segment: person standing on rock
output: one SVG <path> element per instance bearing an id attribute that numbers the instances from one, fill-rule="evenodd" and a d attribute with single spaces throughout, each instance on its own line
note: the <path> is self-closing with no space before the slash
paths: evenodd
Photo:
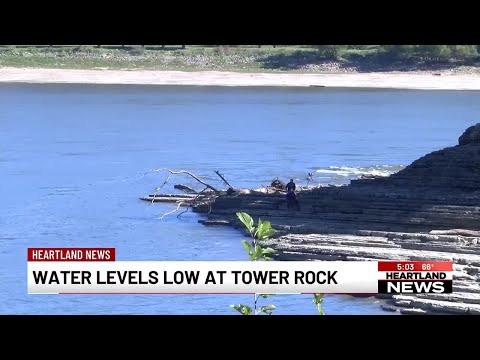
<path id="1" fill-rule="evenodd" d="M 289 191 L 291 190 L 295 191 L 296 190 L 296 186 L 293 180 L 294 179 L 290 179 L 290 181 L 286 186 L 286 187 L 287 192 L 291 192 Z"/>
<path id="2" fill-rule="evenodd" d="M 286 195 L 287 205 L 287 209 L 293 209 L 297 208 L 299 211 L 299 206 L 298 202 L 296 198 L 296 194 L 295 192 L 296 186 L 292 178 L 290 181 L 286 186 L 287 193 Z"/>

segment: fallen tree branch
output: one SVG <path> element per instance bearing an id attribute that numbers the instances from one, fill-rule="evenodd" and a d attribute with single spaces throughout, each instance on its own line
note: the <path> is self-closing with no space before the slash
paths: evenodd
<path id="1" fill-rule="evenodd" d="M 223 176 L 223 175 L 220 174 L 218 170 L 214 172 L 223 180 L 223 181 L 227 186 L 233 190 L 235 190 L 228 182 Z"/>
<path id="2" fill-rule="evenodd" d="M 209 213 L 212 209 L 212 202 L 221 191 L 202 180 L 191 172 L 184 170 L 175 171 L 167 168 L 160 168 L 158 169 L 150 170 L 150 172 L 155 172 L 166 171 L 169 173 L 161 186 L 156 188 L 149 206 L 153 203 L 158 193 L 169 181 L 172 175 L 184 174 L 190 176 L 205 187 L 202 191 L 198 192 L 190 187 L 183 185 L 174 185 L 174 188 L 186 192 L 197 194 L 194 198 L 187 200 L 178 202 L 176 208 L 161 215 L 158 219 L 162 220 L 166 216 L 177 212 L 181 206 L 186 206 L 186 209 L 177 215 L 177 218 L 189 210 L 190 206 L 192 208 L 198 204 L 208 204 L 209 208 Z M 230 184 L 216 171 L 217 175 L 221 177 L 228 186 L 233 190 Z"/>
<path id="3" fill-rule="evenodd" d="M 197 204 L 199 200 L 205 201 L 209 201 L 209 214 L 212 210 L 211 206 L 211 202 L 208 200 L 213 200 L 213 195 L 209 196 L 209 194 L 205 195 L 205 191 L 210 188 L 209 187 L 205 187 L 202 191 L 198 192 L 196 196 L 190 200 L 186 201 L 180 201 L 175 209 L 161 215 L 158 219 L 162 220 L 165 216 L 172 214 L 176 212 L 180 209 L 181 206 L 186 206 L 186 210 L 183 211 L 177 215 L 177 218 L 188 211 L 189 209 Z"/>
<path id="4" fill-rule="evenodd" d="M 179 208 L 185 203 L 183 202 L 179 202 L 176 209 L 173 210 L 166 213 L 165 213 L 158 218 L 158 219 L 163 220 L 164 217 L 173 213 L 179 210 Z"/>
<path id="5" fill-rule="evenodd" d="M 151 171 L 157 172 L 164 171 L 168 171 L 169 173 L 168 177 L 166 179 L 163 184 L 159 187 L 159 189 L 166 185 L 172 175 L 184 174 L 188 175 L 200 183 L 218 194 L 219 190 L 210 185 L 206 183 L 190 172 L 185 170 L 174 171 L 167 168 L 159 168 L 161 169 L 156 169 Z"/>
<path id="6" fill-rule="evenodd" d="M 180 184 L 176 184 L 175 186 L 174 184 L 174 189 L 182 190 L 183 191 L 188 194 L 198 194 L 198 192 L 196 190 L 185 185 Z"/>
<path id="7" fill-rule="evenodd" d="M 156 198 L 157 193 L 160 189 L 161 188 L 156 188 L 153 195 L 151 202 L 150 201 L 149 206 L 155 201 L 155 196 Z"/>
<path id="8" fill-rule="evenodd" d="M 177 215 L 177 219 L 178 218 L 183 214 L 186 212 L 188 212 L 188 211 L 190 207 L 188 205 L 185 210 Z"/>

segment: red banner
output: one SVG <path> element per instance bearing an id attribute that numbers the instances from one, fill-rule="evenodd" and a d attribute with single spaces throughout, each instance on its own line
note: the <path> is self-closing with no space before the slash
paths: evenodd
<path id="1" fill-rule="evenodd" d="M 115 248 L 28 248 L 28 261 L 56 261 L 54 262 L 63 261 L 115 261 Z"/>

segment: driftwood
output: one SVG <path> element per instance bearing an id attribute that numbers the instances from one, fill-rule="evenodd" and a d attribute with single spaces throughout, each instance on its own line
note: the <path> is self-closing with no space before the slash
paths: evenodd
<path id="1" fill-rule="evenodd" d="M 155 189 L 155 194 L 140 199 L 150 201 L 150 205 L 154 202 L 175 202 L 178 206 L 173 210 L 165 213 L 158 218 L 162 219 L 166 216 L 176 212 L 182 207 L 187 208 L 176 216 L 178 217 L 189 210 L 193 206 L 204 203 L 210 204 L 217 196 L 224 192 L 217 189 L 211 185 L 205 182 L 189 171 L 183 170 L 176 171 L 165 168 L 161 168 L 150 171 L 153 172 L 167 171 L 169 174 L 161 186 Z M 157 194 L 169 181 L 172 175 L 177 175 L 184 174 L 191 177 L 201 184 L 205 186 L 204 190 L 198 191 L 185 185 L 178 184 L 173 186 L 176 189 L 182 190 L 190 195 L 175 195 Z M 217 171 L 217 175 L 221 175 Z M 227 181 L 222 177 L 225 182 Z"/>
<path id="2" fill-rule="evenodd" d="M 199 192 L 194 189 L 185 185 L 179 184 L 174 185 L 175 190 L 176 189 L 181 190 L 188 194 L 199 194 L 197 193 Z"/>
<path id="3" fill-rule="evenodd" d="M 196 196 L 193 194 L 184 194 L 180 195 L 172 194 L 152 194 L 146 197 L 141 197 L 140 200 L 151 202 L 159 202 L 172 203 L 176 203 L 180 201 L 186 203 L 184 204 L 188 204 L 188 202 L 196 200 Z"/>
<path id="4" fill-rule="evenodd" d="M 177 208 L 173 210 L 163 214 L 158 218 L 161 220 L 166 216 L 176 212 L 177 211 L 178 211 L 181 206 L 184 206 L 184 204 L 183 202 L 179 202 L 177 205 Z M 178 218 L 181 214 L 182 214 L 188 211 L 189 207 L 187 207 L 186 210 L 177 215 Z"/>
<path id="5" fill-rule="evenodd" d="M 275 189 L 281 190 L 285 190 L 286 184 L 280 180 L 276 179 L 274 180 L 273 180 L 270 186 L 271 187 Z"/>
<path id="6" fill-rule="evenodd" d="M 234 192 L 235 190 L 228 182 L 224 177 L 224 176 L 219 173 L 219 171 L 215 171 L 215 172 L 222 180 L 229 188 L 230 191 L 230 189 Z"/>
<path id="7" fill-rule="evenodd" d="M 206 183 L 195 175 L 188 171 L 184 170 L 174 171 L 167 168 L 162 168 L 153 170 L 151 171 L 155 172 L 165 171 L 169 172 L 169 174 L 162 185 L 157 189 L 161 188 L 168 183 L 169 180 L 172 175 L 184 174 L 188 175 L 193 178 L 198 182 L 201 184 L 219 194 L 219 190 L 210 185 Z"/>
<path id="8" fill-rule="evenodd" d="M 177 217 L 186 212 L 190 208 L 201 206 L 208 206 L 210 214 L 212 204 L 218 196 L 235 196 L 242 193 L 246 193 L 253 194 L 257 193 L 261 194 L 266 193 L 281 193 L 286 192 L 285 188 L 286 184 L 277 179 L 273 180 L 270 186 L 268 186 L 262 191 L 243 189 L 235 189 L 218 170 L 214 173 L 228 186 L 228 190 L 220 190 L 205 182 L 191 172 L 184 170 L 175 171 L 166 168 L 162 168 L 151 171 L 154 172 L 167 171 L 169 174 L 161 186 L 156 189 L 154 194 L 140 199 L 142 200 L 149 201 L 150 205 L 154 202 L 167 202 L 176 203 L 177 207 L 173 210 L 166 213 L 160 216 L 161 219 L 168 215 L 176 212 L 182 207 L 187 208 L 183 212 L 177 215 Z M 191 177 L 201 184 L 205 186 L 204 190 L 198 191 L 188 186 L 180 184 L 174 185 L 174 188 L 185 192 L 185 195 L 181 195 L 159 194 L 160 189 L 164 187 L 168 182 L 172 175 L 177 175 L 184 174 Z"/>

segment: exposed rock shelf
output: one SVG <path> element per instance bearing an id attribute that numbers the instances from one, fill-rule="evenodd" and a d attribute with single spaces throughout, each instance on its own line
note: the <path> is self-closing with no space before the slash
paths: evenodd
<path id="1" fill-rule="evenodd" d="M 425 294 L 409 297 L 397 295 L 392 296 L 390 301 L 393 305 L 388 309 L 402 311 L 405 307 L 423 310 L 417 313 L 453 313 L 480 314 L 480 255 L 480 245 L 470 239 L 459 237 L 453 242 L 451 236 L 426 236 L 422 239 L 419 234 L 414 234 L 410 237 L 404 233 L 385 233 L 374 236 L 359 233 L 358 235 L 324 234 L 290 234 L 271 239 L 265 244 L 277 250 L 276 260 L 290 261 L 295 260 L 349 261 L 370 260 L 452 260 L 454 264 L 454 285 L 452 294 Z M 446 248 L 444 244 L 453 244 L 456 246 Z M 381 298 L 390 297 L 382 295 Z"/>
<path id="2" fill-rule="evenodd" d="M 235 226 L 239 225 L 235 215 L 237 211 L 247 212 L 256 219 L 270 220 L 279 237 L 270 240 L 269 244 L 277 250 L 279 260 L 399 260 L 453 260 L 455 265 L 454 284 L 454 294 L 410 296 L 392 296 L 390 310 L 402 309 L 402 313 L 457 313 L 480 314 L 480 243 L 478 235 L 480 228 L 480 123 L 466 130 L 459 140 L 459 145 L 432 152 L 415 161 L 404 169 L 388 177 L 352 180 L 349 185 L 320 187 L 299 191 L 297 197 L 301 206 L 299 211 L 286 210 L 285 193 L 250 192 L 217 197 L 213 203 L 194 205 L 194 211 L 206 214 L 211 223 L 229 223 Z"/>

